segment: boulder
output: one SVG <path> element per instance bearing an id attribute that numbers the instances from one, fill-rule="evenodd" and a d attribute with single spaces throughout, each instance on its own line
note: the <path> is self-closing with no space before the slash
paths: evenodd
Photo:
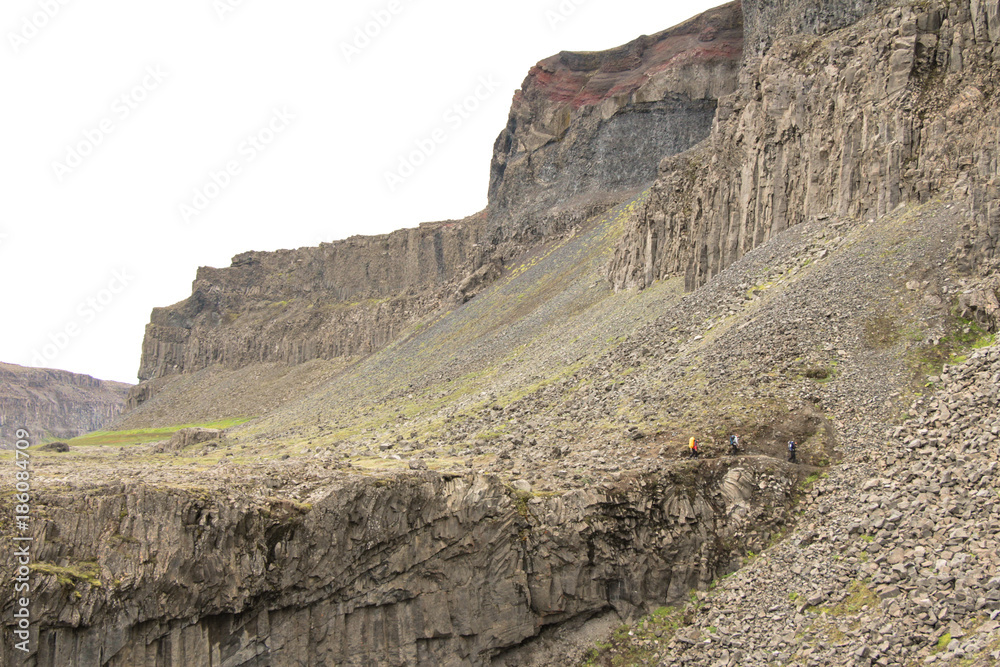
<path id="1" fill-rule="evenodd" d="M 169 445 L 170 449 L 180 450 L 192 445 L 222 439 L 224 430 L 196 427 L 182 429 L 174 433 L 171 437 Z"/>

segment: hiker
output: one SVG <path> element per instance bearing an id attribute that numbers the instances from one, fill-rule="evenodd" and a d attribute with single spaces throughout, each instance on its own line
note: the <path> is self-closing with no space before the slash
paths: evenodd
<path id="1" fill-rule="evenodd" d="M 731 446 L 730 454 L 735 455 L 739 452 L 738 441 L 738 435 L 734 434 L 730 436 L 730 448 Z"/>
<path id="2" fill-rule="evenodd" d="M 796 455 L 797 443 L 793 440 L 788 441 L 789 462 L 796 463 Z"/>
<path id="3" fill-rule="evenodd" d="M 695 458 L 699 457 L 698 447 L 696 439 L 693 435 L 690 439 L 689 443 L 690 457 Z"/>

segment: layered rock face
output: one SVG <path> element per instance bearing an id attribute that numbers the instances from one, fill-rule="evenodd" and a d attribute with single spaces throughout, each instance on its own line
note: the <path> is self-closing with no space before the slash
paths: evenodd
<path id="1" fill-rule="evenodd" d="M 459 222 L 433 223 L 379 237 L 357 237 L 315 248 L 239 255 L 228 269 L 200 268 L 190 298 L 173 306 L 154 310 L 146 332 L 138 377 L 142 382 L 218 365 L 232 369 L 259 363 L 297 364 L 314 359 L 348 358 L 367 355 L 394 340 L 410 325 L 444 305 L 464 302 L 500 275 L 503 265 L 535 244 L 624 199 L 628 193 L 653 181 L 660 158 L 687 149 L 708 135 L 715 114 L 716 100 L 734 89 L 742 45 L 742 15 L 737 1 L 671 29 L 607 52 L 559 54 L 536 65 L 515 97 L 508 125 L 498 138 L 490 178 L 490 203 L 486 212 Z M 129 406 L 135 407 L 156 392 L 146 384 L 132 393 Z"/>
<path id="2" fill-rule="evenodd" d="M 563 52 L 535 65 L 514 98 L 508 124 L 497 140 L 492 161 L 489 197 L 492 230 L 501 236 L 543 235 L 574 220 L 574 209 L 600 205 L 616 193 L 648 184 L 656 177 L 656 166 L 663 157 L 684 151 L 709 135 L 718 99 L 734 90 L 743 44 L 742 16 L 739 1 L 715 9 L 657 35 L 642 37 L 617 49 L 596 53 Z"/>
<path id="3" fill-rule="evenodd" d="M 649 601 L 676 600 L 733 568 L 746 549 L 761 549 L 776 526 L 785 521 L 795 476 L 793 469 L 771 459 L 707 462 L 620 481 L 614 488 L 596 488 L 545 498 L 507 489 L 496 479 L 473 475 L 448 479 L 432 472 L 391 479 L 326 479 L 306 504 L 243 494 L 233 488 L 192 492 L 140 485 L 104 486 L 84 495 L 45 494 L 38 500 L 46 509 L 35 522 L 33 550 L 39 563 L 82 562 L 76 568 L 54 568 L 66 581 L 49 576 L 33 594 L 34 623 L 42 629 L 36 650 L 18 664 L 68 667 L 202 665 L 488 665 L 494 656 L 537 635 L 545 627 L 614 610 L 627 617 L 646 609 Z M 10 643 L 4 643 L 6 665 L 13 657 Z"/>
<path id="4" fill-rule="evenodd" d="M 59 370 L 28 368 L 0 362 L 0 449 L 12 448 L 16 439 L 13 434 L 19 429 L 28 429 L 35 443 L 45 438 L 69 439 L 102 428 L 122 412 L 130 385 L 99 380 L 92 377 Z"/>
<path id="5" fill-rule="evenodd" d="M 235 256 L 231 268 L 199 268 L 191 298 L 168 308 L 155 308 L 145 334 L 139 378 L 145 380 L 199 370 L 212 365 L 239 368 L 256 363 L 276 362 L 295 364 L 318 358 L 350 357 L 367 354 L 387 344 L 404 328 L 459 293 L 464 294 L 476 287 L 472 280 L 456 284 L 459 274 L 489 275 L 476 244 L 476 218 L 459 222 L 433 223 L 383 236 L 357 237 L 312 248 L 271 252 L 250 252 Z M 132 403 L 143 400 L 142 391 L 136 391 Z"/>
<path id="6" fill-rule="evenodd" d="M 1000 136 L 1000 109 L 990 102 L 997 82 L 1000 53 L 1000 12 L 996 3 L 964 1 L 879 9 L 884 3 L 745 3 L 751 47 L 738 91 L 720 103 L 717 126 L 705 144 L 660 163 L 660 176 L 646 207 L 637 216 L 608 271 L 615 288 L 644 287 L 668 275 L 684 274 L 688 289 L 700 286 L 748 251 L 791 225 L 830 214 L 862 220 L 878 217 L 901 205 L 947 194 L 967 198 L 971 209 L 961 253 L 967 268 L 986 268 L 997 261 L 1000 242 Z M 864 18 L 841 30 L 815 34 L 850 22 L 862 14 Z"/>

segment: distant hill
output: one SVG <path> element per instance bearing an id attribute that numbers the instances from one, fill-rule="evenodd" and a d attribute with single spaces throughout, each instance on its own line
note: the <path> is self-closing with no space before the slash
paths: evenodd
<path id="1" fill-rule="evenodd" d="M 68 439 L 100 428 L 121 412 L 131 384 L 99 380 L 90 376 L 59 370 L 30 368 L 0 362 L 0 448 L 9 449 L 14 440 L 14 434 L 18 429 L 27 428 L 35 443 L 45 439 Z"/>

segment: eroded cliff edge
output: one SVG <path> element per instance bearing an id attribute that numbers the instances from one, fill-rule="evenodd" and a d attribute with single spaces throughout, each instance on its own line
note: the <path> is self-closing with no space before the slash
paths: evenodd
<path id="1" fill-rule="evenodd" d="M 720 102 L 717 123 L 707 141 L 692 150 L 664 159 L 649 201 L 637 215 L 608 270 L 615 288 L 644 287 L 668 275 L 684 275 L 689 290 L 701 285 L 755 247 L 792 225 L 829 215 L 865 221 L 889 213 L 902 204 L 923 202 L 938 196 L 966 198 L 970 211 L 958 253 L 967 269 L 980 268 L 985 275 L 997 262 L 1000 243 L 1000 111 L 995 103 L 1000 55 L 1000 10 L 996 1 L 933 2 L 895 6 L 877 1 L 808 3 L 745 1 L 748 52 L 737 91 Z"/>

